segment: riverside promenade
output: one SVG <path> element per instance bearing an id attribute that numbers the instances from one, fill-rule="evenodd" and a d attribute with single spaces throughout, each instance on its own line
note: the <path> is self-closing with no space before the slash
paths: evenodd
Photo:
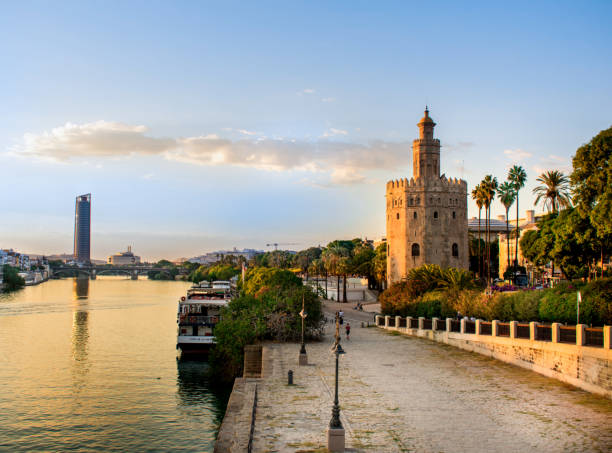
<path id="1" fill-rule="evenodd" d="M 342 307 L 352 327 L 350 341 L 346 340 L 342 325 L 344 354 L 340 367 L 340 401 L 348 451 L 396 452 L 415 451 L 420 452 L 561 451 L 612 451 L 612 401 L 515 366 L 429 340 L 390 333 L 374 327 L 361 329 L 360 320 L 372 318 L 371 314 L 353 311 L 344 304 L 325 303 L 329 314 Z M 333 325 L 328 323 L 324 341 L 307 345 L 310 366 L 297 366 L 299 344 L 269 344 L 269 360 L 274 364 L 270 374 L 258 382 L 252 452 L 326 452 L 326 428 L 331 417 L 334 382 L 334 358 L 331 352 Z M 287 371 L 294 370 L 294 386 L 287 385 Z"/>

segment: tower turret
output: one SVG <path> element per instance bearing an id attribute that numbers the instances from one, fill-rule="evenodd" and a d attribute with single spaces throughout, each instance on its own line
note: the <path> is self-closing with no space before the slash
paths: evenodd
<path id="1" fill-rule="evenodd" d="M 416 178 L 439 178 L 440 174 L 440 141 L 433 138 L 434 128 L 437 125 L 429 115 L 429 111 L 426 105 L 424 116 L 417 125 L 419 128 L 419 139 L 413 140 L 413 176 Z"/>

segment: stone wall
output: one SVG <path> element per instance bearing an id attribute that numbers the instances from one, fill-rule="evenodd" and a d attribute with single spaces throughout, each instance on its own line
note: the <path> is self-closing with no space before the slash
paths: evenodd
<path id="1" fill-rule="evenodd" d="M 497 321 L 493 322 L 492 335 L 480 335 L 480 322 L 477 323 L 475 334 L 465 333 L 465 322 L 461 323 L 461 332 L 453 332 L 445 330 L 451 320 L 430 320 L 434 329 L 437 323 L 445 323 L 444 330 L 440 330 L 424 329 L 424 318 L 419 318 L 418 325 L 422 328 L 395 327 L 402 325 L 410 326 L 410 318 L 390 317 L 377 317 L 376 325 L 387 330 L 393 330 L 407 335 L 421 337 L 451 345 L 459 348 L 492 357 L 499 360 L 526 368 L 546 376 L 551 377 L 593 393 L 612 399 L 612 369 L 611 326 L 604 327 L 604 347 L 583 346 L 582 332 L 584 332 L 584 326 L 578 325 L 577 344 L 558 343 L 558 325 L 553 325 L 552 341 L 538 341 L 531 339 L 516 338 L 516 324 L 512 325 L 511 337 L 496 336 Z M 535 338 L 533 332 L 536 323 L 531 323 L 531 338 Z"/>
<path id="2" fill-rule="evenodd" d="M 222 424 L 220 428 L 214 450 L 215 453 L 238 453 L 251 452 L 252 438 L 254 424 L 257 404 L 257 391 L 258 379 L 236 378 Z"/>

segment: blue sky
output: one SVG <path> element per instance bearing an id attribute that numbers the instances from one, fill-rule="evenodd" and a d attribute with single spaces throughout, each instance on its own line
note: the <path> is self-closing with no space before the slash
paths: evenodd
<path id="1" fill-rule="evenodd" d="M 612 113 L 611 2 L 217 2 L 67 2 L 4 2 L 0 9 L 0 246 L 32 253 L 71 252 L 75 195 L 93 193 L 93 256 L 100 259 L 129 245 L 146 258 L 193 256 L 204 251 L 235 246 L 264 248 L 267 242 L 291 242 L 302 248 L 342 237 L 384 236 L 384 192 L 387 179 L 411 176 L 411 141 L 418 135 L 416 125 L 427 103 L 443 146 L 442 172 L 467 179 L 470 188 L 489 172 L 504 180 L 508 166 L 518 162 L 528 170 L 529 182 L 520 199 L 521 212 L 534 204 L 530 193 L 539 172 L 549 169 L 569 170 L 575 149 L 611 124 Z M 493 214 L 503 213 L 498 203 Z M 470 216 L 477 214 L 472 203 Z"/>

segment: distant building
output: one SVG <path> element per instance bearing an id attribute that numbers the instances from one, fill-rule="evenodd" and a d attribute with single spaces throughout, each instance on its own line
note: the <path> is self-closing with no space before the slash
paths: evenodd
<path id="1" fill-rule="evenodd" d="M 137 256 L 132 253 L 131 246 L 128 246 L 126 252 L 120 252 L 116 254 L 112 255 L 108 257 L 108 264 L 117 265 L 126 265 L 141 264 L 141 257 Z"/>
<path id="2" fill-rule="evenodd" d="M 86 195 L 81 195 L 76 198 L 75 217 L 74 242 L 74 260 L 80 263 L 90 263 L 91 235 L 91 194 L 84 194 Z"/>
<path id="3" fill-rule="evenodd" d="M 388 182 L 386 188 L 386 235 L 388 247 L 387 276 L 389 284 L 405 278 L 409 270 L 425 264 L 436 264 L 441 266 L 467 269 L 469 261 L 467 213 L 467 181 L 440 175 L 440 140 L 433 137 L 435 124 L 426 108 L 424 116 L 419 122 L 419 138 L 413 141 L 413 177 L 409 180 L 405 178 Z"/>
<path id="4" fill-rule="evenodd" d="M 221 250 L 190 258 L 187 261 L 195 263 L 204 264 L 211 264 L 222 260 L 226 256 L 243 257 L 247 260 L 253 259 L 256 255 L 264 253 L 262 250 L 248 249 L 239 250 L 235 248 L 231 251 L 225 251 Z"/>

